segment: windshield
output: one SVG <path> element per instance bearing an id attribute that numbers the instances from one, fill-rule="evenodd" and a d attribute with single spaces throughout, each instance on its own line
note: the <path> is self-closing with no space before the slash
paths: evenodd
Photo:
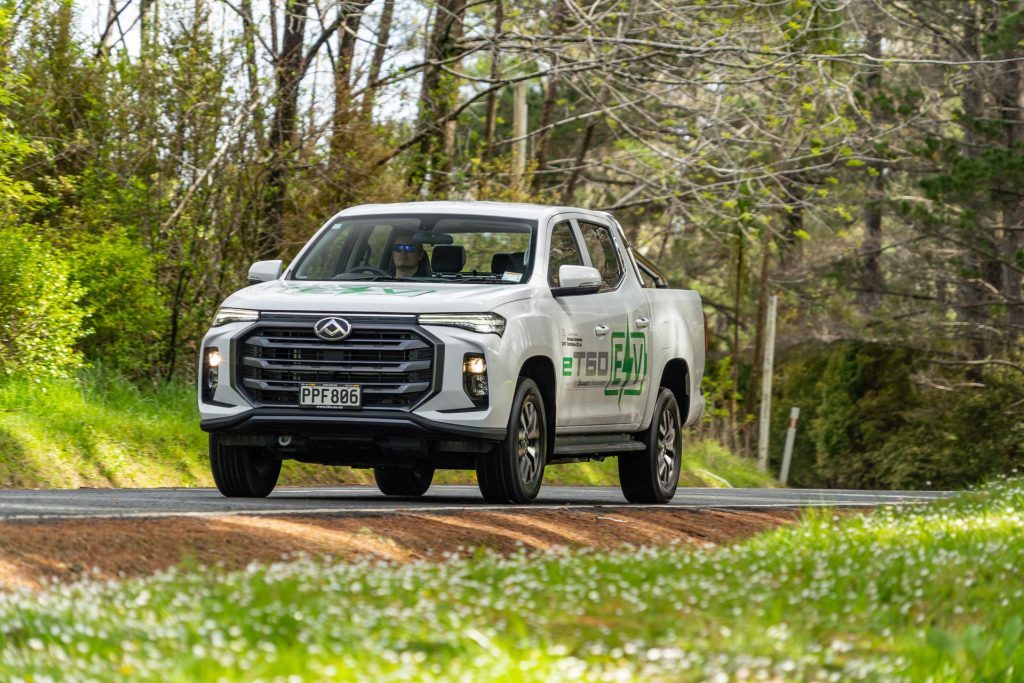
<path id="1" fill-rule="evenodd" d="M 421 280 L 505 284 L 527 282 L 532 266 L 537 222 L 489 216 L 449 215 L 399 215 L 395 216 L 364 216 L 340 218 L 321 234 L 296 265 L 291 278 L 298 280 Z"/>

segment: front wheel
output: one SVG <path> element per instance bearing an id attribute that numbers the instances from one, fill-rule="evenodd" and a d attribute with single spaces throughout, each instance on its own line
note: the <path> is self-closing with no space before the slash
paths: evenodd
<path id="1" fill-rule="evenodd" d="M 632 503 L 664 504 L 671 500 L 675 493 L 680 475 L 682 439 L 680 415 L 677 401 L 669 388 L 661 388 L 650 427 L 641 436 L 646 447 L 643 452 L 619 455 L 618 466 L 621 489 L 627 500 Z"/>
<path id="2" fill-rule="evenodd" d="M 229 446 L 222 444 L 218 436 L 212 433 L 209 438 L 209 455 L 212 473 L 218 490 L 226 497 L 262 498 L 268 496 L 276 486 L 281 468 L 281 461 L 273 457 L 264 449 L 242 446 Z"/>
<path id="3" fill-rule="evenodd" d="M 539 494 L 547 457 L 547 427 L 543 399 L 536 383 L 528 378 L 520 377 L 510 415 L 508 430 L 505 440 L 490 453 L 478 455 L 476 468 L 480 490 L 487 502 L 525 504 L 531 502 Z"/>
<path id="4" fill-rule="evenodd" d="M 375 467 L 373 470 L 375 482 L 379 490 L 385 495 L 394 496 L 416 497 L 424 494 L 430 486 L 435 471 L 433 467 Z"/>

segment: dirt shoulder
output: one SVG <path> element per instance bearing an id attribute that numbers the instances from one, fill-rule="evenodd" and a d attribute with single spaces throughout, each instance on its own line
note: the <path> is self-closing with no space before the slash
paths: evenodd
<path id="1" fill-rule="evenodd" d="M 338 517 L 308 516 L 283 517 L 232 516 L 144 519 L 85 519 L 0 523 L 0 589 L 40 589 L 53 582 L 68 582 L 87 578 L 107 579 L 148 574 L 185 562 L 240 568 L 253 561 L 276 561 L 297 553 L 327 555 L 344 560 L 367 555 L 402 563 L 480 547 L 507 553 L 520 548 L 543 550 L 558 546 L 612 549 L 626 545 L 681 544 L 698 547 L 736 542 L 762 531 L 800 519 L 799 510 L 742 511 L 605 508 L 576 508 L 561 510 L 487 511 L 457 513 L 394 513 Z"/>

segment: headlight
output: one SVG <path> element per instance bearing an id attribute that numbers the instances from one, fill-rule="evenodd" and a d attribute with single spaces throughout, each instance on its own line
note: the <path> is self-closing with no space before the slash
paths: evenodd
<path id="1" fill-rule="evenodd" d="M 457 327 L 480 333 L 492 333 L 501 336 L 505 330 L 506 322 L 505 318 L 495 313 L 483 313 L 479 314 L 422 314 L 418 316 L 418 322 L 422 325 L 436 325 Z"/>
<path id="2" fill-rule="evenodd" d="M 259 312 L 253 310 L 230 308 L 220 308 L 215 315 L 211 326 L 215 327 L 234 322 L 252 322 L 259 319 Z"/>

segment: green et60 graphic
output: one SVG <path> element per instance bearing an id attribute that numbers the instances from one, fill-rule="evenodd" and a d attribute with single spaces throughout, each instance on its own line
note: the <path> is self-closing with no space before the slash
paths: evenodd
<path id="1" fill-rule="evenodd" d="M 623 395 L 641 395 L 648 370 L 648 359 L 646 333 L 620 330 L 610 333 L 610 351 L 576 351 L 570 356 L 564 356 L 562 372 L 563 377 L 592 378 L 608 378 L 604 388 L 604 395 L 609 396 L 618 395 L 620 400 Z M 592 384 L 584 381 L 583 386 Z"/>

